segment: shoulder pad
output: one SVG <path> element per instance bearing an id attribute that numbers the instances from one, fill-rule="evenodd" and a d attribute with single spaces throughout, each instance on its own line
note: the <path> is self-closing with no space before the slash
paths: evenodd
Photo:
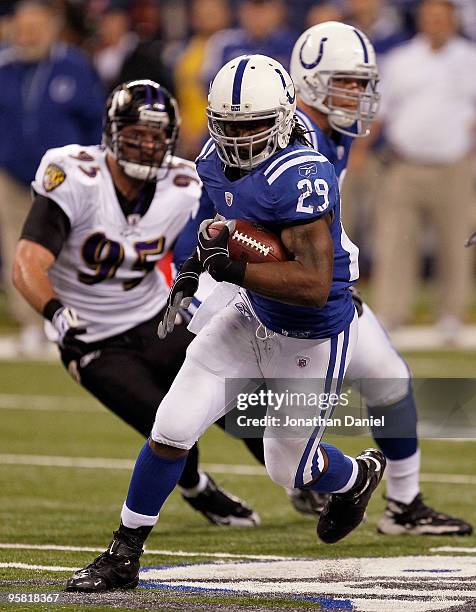
<path id="1" fill-rule="evenodd" d="M 90 184 L 91 179 L 97 175 L 98 167 L 93 164 L 101 152 L 97 146 L 83 147 L 79 145 L 67 145 L 67 146 L 48 150 L 43 157 L 37 170 L 32 186 L 36 193 L 52 199 L 61 207 L 72 221 L 79 213 L 81 206 L 81 191 L 84 185 Z M 80 179 L 84 177 L 84 182 Z"/>
<path id="2" fill-rule="evenodd" d="M 283 154 L 274 160 L 263 172 L 268 184 L 273 185 L 276 181 L 282 177 L 288 180 L 290 176 L 296 176 L 304 178 L 309 178 L 314 175 L 319 175 L 322 165 L 331 165 L 326 157 L 310 148 L 303 147 Z"/>
<path id="3" fill-rule="evenodd" d="M 171 180 L 176 187 L 187 187 L 194 184 L 201 186 L 201 181 L 197 172 L 196 167 L 194 162 L 175 156 L 172 159 L 170 166 Z"/>
<path id="4" fill-rule="evenodd" d="M 333 166 L 324 156 L 309 148 L 297 148 L 292 151 L 288 151 L 273 160 L 269 166 L 264 170 L 263 174 L 276 206 L 276 211 L 283 223 L 297 223 L 322 216 L 332 210 L 338 204 L 339 196 L 337 180 Z"/>
<path id="5" fill-rule="evenodd" d="M 210 156 L 215 150 L 215 145 L 214 140 L 210 138 L 205 144 L 196 159 L 196 163 L 197 163 L 206 159 L 210 157 Z"/>

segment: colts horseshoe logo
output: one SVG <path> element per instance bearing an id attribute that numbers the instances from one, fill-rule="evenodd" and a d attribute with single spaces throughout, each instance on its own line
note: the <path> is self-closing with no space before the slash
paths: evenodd
<path id="1" fill-rule="evenodd" d="M 302 55 L 304 47 L 309 39 L 309 35 L 303 43 L 300 50 L 299 54 L 299 58 L 302 65 L 305 69 L 312 69 L 318 66 L 322 59 L 324 51 L 324 45 L 328 38 L 326 37 L 322 38 L 320 42 L 319 49 L 317 57 L 315 61 L 310 63 L 305 62 Z"/>
<path id="2" fill-rule="evenodd" d="M 293 104 L 295 100 L 296 96 L 295 92 L 294 91 L 293 96 L 291 96 L 288 90 L 288 86 L 286 84 L 285 78 L 281 70 L 275 67 L 275 71 L 279 76 L 281 80 L 283 87 L 285 90 L 286 96 L 289 104 Z"/>

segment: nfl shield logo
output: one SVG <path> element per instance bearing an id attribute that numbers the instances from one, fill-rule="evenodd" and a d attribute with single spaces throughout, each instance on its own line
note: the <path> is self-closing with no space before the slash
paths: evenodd
<path id="1" fill-rule="evenodd" d="M 310 359 L 309 357 L 301 356 L 297 356 L 296 359 L 296 363 L 298 367 L 303 368 L 307 366 L 310 361 Z"/>
<path id="2" fill-rule="evenodd" d="M 225 192 L 225 201 L 227 205 L 227 206 L 231 207 L 233 203 L 233 194 L 230 192 Z"/>
<path id="3" fill-rule="evenodd" d="M 137 225 L 140 221 L 141 219 L 141 215 L 139 214 L 129 214 L 127 218 L 128 225 L 133 226 Z"/>

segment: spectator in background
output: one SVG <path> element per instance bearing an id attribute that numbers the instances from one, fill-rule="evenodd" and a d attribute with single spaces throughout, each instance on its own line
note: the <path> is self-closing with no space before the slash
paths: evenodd
<path id="1" fill-rule="evenodd" d="M 61 21 L 49 2 L 30 0 L 17 4 L 12 20 L 11 43 L 0 51 L 0 220 L 4 284 L 7 295 L 7 303 L 12 314 L 21 323 L 20 348 L 24 353 L 34 353 L 41 347 L 42 333 L 39 318 L 26 307 L 14 289 L 10 278 L 14 252 L 24 219 L 30 206 L 30 183 L 45 151 L 73 141 L 86 145 L 99 141 L 101 132 L 101 116 L 104 99 L 98 78 L 86 57 L 78 50 L 58 41 Z"/>
<path id="2" fill-rule="evenodd" d="M 129 0 L 131 17 L 134 29 L 139 35 L 142 40 L 146 40 L 161 39 L 161 13 L 159 0 L 135 0 L 132 2 Z"/>
<path id="3" fill-rule="evenodd" d="M 134 31 L 138 34 L 137 46 L 125 57 L 116 85 L 123 82 L 138 79 L 150 79 L 160 84 L 173 93 L 174 89 L 173 77 L 170 70 L 165 65 L 163 60 L 164 48 L 159 3 L 155 0 L 137 0 L 131 3 L 131 18 Z"/>
<path id="4" fill-rule="evenodd" d="M 83 3 L 81 0 L 56 0 L 56 4 L 61 11 L 63 16 L 63 26 L 61 34 L 61 40 L 69 44 L 77 46 L 86 49 L 87 45 L 92 34 L 87 12 Z"/>
<path id="5" fill-rule="evenodd" d="M 12 13 L 14 5 L 14 0 L 2 0 L 0 3 L 0 48 L 4 45 L 7 34 L 9 23 L 10 14 Z"/>
<path id="6" fill-rule="evenodd" d="M 154 3 L 144 2 L 134 4 L 132 8 L 127 10 L 127 0 L 111 0 L 109 6 L 98 18 L 98 41 L 94 61 L 106 89 L 109 92 L 122 82 L 134 80 L 149 79 L 159 83 L 170 91 L 173 91 L 173 80 L 162 59 L 163 48 L 159 26 L 158 8 Z M 148 15 L 151 20 L 147 22 Z"/>
<path id="7" fill-rule="evenodd" d="M 458 29 L 455 7 L 450 0 L 423 0 L 417 16 L 418 36 L 395 51 L 386 60 L 382 77 L 382 114 L 386 138 L 393 154 L 393 160 L 385 172 L 376 218 L 375 309 L 388 326 L 395 327 L 405 322 L 409 316 L 418 277 L 418 257 L 419 237 L 423 229 L 422 220 L 431 221 L 437 232 L 437 264 L 440 288 L 439 305 L 439 323 L 444 339 L 453 341 L 466 308 L 472 283 L 471 254 L 462 249 L 470 223 L 475 197 L 469 156 L 473 144 L 476 119 L 476 46 L 456 33 Z"/>
<path id="8" fill-rule="evenodd" d="M 330 1 L 312 5 L 306 15 L 305 28 L 308 28 L 318 24 L 330 21 L 342 21 L 343 17 L 342 11 L 338 5 L 335 2 Z"/>
<path id="9" fill-rule="evenodd" d="M 206 109 L 207 105 L 207 90 L 201 76 L 201 71 L 204 60 L 206 45 L 211 35 L 220 30 L 224 29 L 230 24 L 231 18 L 229 7 L 227 0 L 193 0 L 191 8 L 191 26 L 194 33 L 178 59 L 175 68 L 175 88 L 182 116 L 181 135 L 179 143 L 181 153 L 184 157 L 192 159 L 197 156 L 207 132 Z"/>
<path id="10" fill-rule="evenodd" d="M 131 31 L 130 20 L 128 12 L 119 5 L 111 4 L 98 19 L 96 31 L 97 41 L 96 50 L 94 54 L 94 64 L 105 87 L 108 91 L 114 88 L 119 79 L 119 75 L 125 60 L 130 53 L 138 46 L 139 38 L 136 33 Z"/>
<path id="11" fill-rule="evenodd" d="M 405 28 L 401 16 L 395 7 L 391 6 L 386 0 L 346 0 L 344 7 L 344 22 L 354 26 L 366 33 L 373 45 L 378 56 L 387 52 L 392 48 L 401 43 L 409 38 L 410 34 Z"/>
<path id="12" fill-rule="evenodd" d="M 343 211 L 343 222 L 352 240 L 358 243 L 360 248 L 359 262 L 362 277 L 368 276 L 373 258 L 375 208 L 379 205 L 381 189 L 380 179 L 382 162 L 379 148 L 381 142 L 373 125 L 370 137 L 356 140 L 349 158 L 348 172 L 344 186 L 342 196 L 347 203 Z M 382 64 L 382 58 L 394 47 L 409 38 L 410 34 L 405 27 L 402 17 L 392 4 L 386 0 L 345 0 L 343 21 L 358 28 L 367 34 L 375 49 L 379 68 Z"/>
<path id="13" fill-rule="evenodd" d="M 230 60 L 241 55 L 258 53 L 270 56 L 277 60 L 287 68 L 297 34 L 286 25 L 286 7 L 283 0 L 241 0 L 238 9 L 239 27 L 218 32 L 209 39 L 204 61 L 203 74 L 206 85 L 212 80 L 220 68 Z"/>

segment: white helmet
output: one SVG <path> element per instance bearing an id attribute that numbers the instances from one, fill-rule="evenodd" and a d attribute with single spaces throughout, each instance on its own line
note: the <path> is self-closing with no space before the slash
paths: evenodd
<path id="1" fill-rule="evenodd" d="M 329 21 L 313 26 L 304 32 L 297 41 L 292 52 L 291 65 L 291 73 L 297 91 L 303 102 L 328 115 L 329 124 L 337 130 L 351 136 L 366 136 L 377 111 L 380 97 L 376 90 L 378 79 L 378 71 L 374 49 L 367 36 L 355 27 L 341 23 Z M 350 78 L 363 80 L 365 87 L 364 91 L 354 91 L 333 85 L 333 80 Z M 333 102 L 335 98 L 340 98 L 340 106 Z"/>
<path id="2" fill-rule="evenodd" d="M 215 77 L 210 87 L 207 112 L 210 135 L 216 144 L 219 157 L 228 166 L 250 170 L 274 154 L 278 147 L 283 149 L 288 145 L 295 121 L 294 116 L 296 105 L 295 88 L 289 75 L 282 65 L 272 58 L 262 55 L 244 55 L 232 60 L 223 66 Z M 226 130 L 239 122 L 246 122 L 251 127 L 250 122 L 263 123 L 265 128 L 258 132 L 247 136 L 228 135 Z"/>

